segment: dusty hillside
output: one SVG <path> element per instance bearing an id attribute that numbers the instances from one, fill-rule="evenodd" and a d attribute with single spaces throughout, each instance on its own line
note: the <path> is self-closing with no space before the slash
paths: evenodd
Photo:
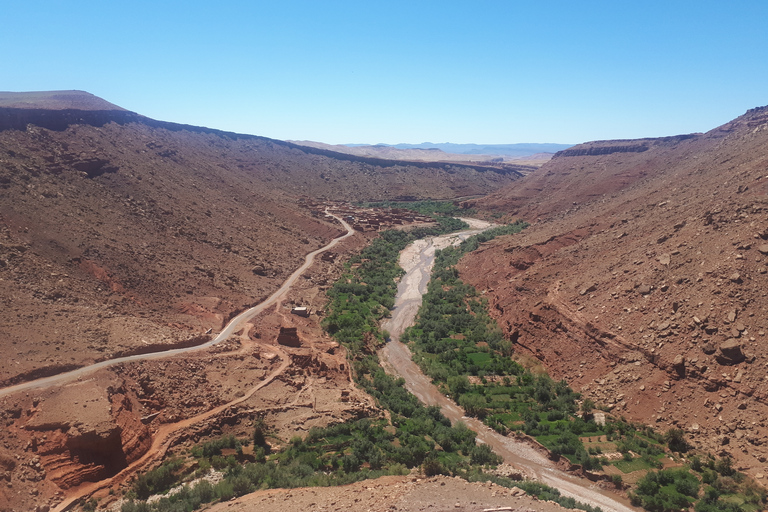
<path id="1" fill-rule="evenodd" d="M 481 194 L 517 178 L 516 174 L 466 166 L 403 164 L 391 161 L 384 164 L 321 151 L 310 152 L 284 142 L 155 121 L 117 107 L 90 94 L 74 91 L 51 93 L 0 93 L 0 290 L 5 301 L 0 317 L 3 333 L 2 346 L 7 357 L 0 363 L 0 383 L 6 383 L 115 354 L 185 340 L 216 328 L 233 312 L 268 295 L 298 265 L 304 255 L 339 233 L 339 227 L 298 204 L 300 196 L 353 200 L 407 197 L 453 197 Z"/>
<path id="2" fill-rule="evenodd" d="M 483 194 L 519 178 L 518 173 L 465 165 L 415 164 L 353 157 L 262 138 L 152 120 L 80 91 L 49 93 L 0 93 L 0 349 L 0 388 L 121 355 L 199 343 L 238 312 L 266 298 L 303 262 L 304 256 L 344 232 L 337 221 L 324 217 L 325 199 L 360 200 L 418 197 L 447 198 Z M 344 352 L 321 332 L 317 314 L 304 318 L 289 314 L 291 304 L 307 305 L 312 312 L 324 307 L 324 290 L 334 281 L 347 254 L 360 248 L 374 234 L 358 233 L 319 258 L 291 290 L 285 302 L 267 310 L 223 346 L 165 360 L 121 364 L 60 386 L 0 396 L 0 510 L 40 510 L 96 492 L 107 494 L 169 451 L 227 431 L 247 435 L 252 421 L 261 416 L 285 439 L 310 427 L 375 414 L 368 398 L 351 389 Z M 393 214 L 383 219 L 354 218 L 361 229 L 372 230 L 405 221 Z"/>
<path id="3" fill-rule="evenodd" d="M 426 478 L 415 476 L 401 477 L 383 477 L 373 481 L 365 481 L 341 487 L 307 488 L 288 490 L 272 490 L 257 492 L 227 503 L 221 503 L 213 506 L 210 512 L 231 511 L 265 512 L 283 509 L 292 510 L 313 510 L 333 512 L 339 511 L 362 510 L 373 512 L 386 512 L 397 510 L 402 512 L 435 511 L 475 512 L 488 511 L 507 512 L 522 511 L 558 512 L 568 510 L 551 501 L 539 501 L 517 489 L 507 489 L 491 483 L 470 483 L 463 479 L 441 476 Z"/>
<path id="4" fill-rule="evenodd" d="M 485 293 L 508 336 L 516 342 L 517 351 L 537 356 L 556 378 L 565 378 L 573 387 L 625 417 L 654 424 L 663 431 L 674 425 L 685 429 L 693 443 L 737 460 L 738 466 L 761 479 L 768 461 L 766 355 L 768 314 L 768 110 L 764 106 L 705 134 L 632 141 L 603 141 L 584 144 L 562 152 L 515 187 L 474 202 L 473 206 L 527 219 L 534 224 L 520 235 L 492 242 L 461 261 L 462 276 Z"/>

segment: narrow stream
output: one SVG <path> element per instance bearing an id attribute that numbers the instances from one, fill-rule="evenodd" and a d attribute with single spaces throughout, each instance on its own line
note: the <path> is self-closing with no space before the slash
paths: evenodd
<path id="1" fill-rule="evenodd" d="M 592 482 L 561 471 L 546 457 L 526 443 L 499 434 L 476 419 L 466 417 L 460 407 L 440 392 L 412 361 L 408 347 L 400 342 L 400 337 L 406 328 L 414 323 L 430 278 L 436 250 L 457 244 L 469 237 L 494 225 L 473 219 L 462 219 L 470 224 L 471 230 L 416 241 L 403 250 L 400 257 L 400 265 L 406 272 L 399 284 L 392 316 L 382 324 L 382 329 L 390 332 L 390 341 L 378 354 L 386 370 L 399 375 L 405 379 L 407 389 L 427 405 L 439 405 L 444 415 L 453 423 L 461 421 L 478 434 L 478 441 L 490 445 L 496 453 L 502 456 L 505 462 L 518 468 L 529 478 L 537 480 L 560 490 L 561 494 L 591 505 L 601 507 L 604 511 L 626 512 L 637 511 L 623 498 L 600 489 Z"/>

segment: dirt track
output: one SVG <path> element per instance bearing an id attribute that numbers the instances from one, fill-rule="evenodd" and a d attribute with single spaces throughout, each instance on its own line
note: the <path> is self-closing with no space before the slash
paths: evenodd
<path id="1" fill-rule="evenodd" d="M 216 337 L 202 345 L 184 348 L 166 350 L 159 352 L 123 357 L 107 360 L 71 371 L 0 389 L 0 397 L 27 390 L 46 387 L 70 381 L 102 368 L 113 366 L 117 364 L 169 357 L 200 350 L 206 349 L 227 339 L 238 329 L 251 319 L 279 301 L 297 280 L 312 264 L 316 256 L 334 247 L 342 240 L 354 234 L 353 228 L 338 216 L 326 212 L 340 222 L 347 231 L 344 235 L 334 239 L 327 245 L 308 254 L 305 258 L 303 265 L 293 272 L 277 291 L 264 301 L 234 317 Z"/>
<path id="2" fill-rule="evenodd" d="M 190 426 L 215 416 L 220 413 L 251 398 L 256 392 L 269 384 L 286 370 L 291 363 L 291 358 L 276 346 L 270 345 L 270 350 L 276 352 L 281 361 L 279 367 L 266 376 L 241 397 L 207 411 L 203 413 L 176 423 L 161 425 L 158 430 L 154 433 L 150 449 L 140 458 L 111 478 L 96 482 L 89 482 L 68 490 L 65 499 L 54 508 L 52 512 L 61 512 L 67 510 L 74 504 L 99 492 L 110 488 L 124 481 L 133 474 L 153 461 L 164 456 L 177 434 Z M 233 319 L 222 332 L 211 341 L 202 346 L 131 357 L 108 361 L 103 364 L 89 366 L 75 371 L 28 383 L 26 388 L 33 387 L 48 386 L 64 381 L 70 380 L 105 366 L 110 366 L 120 362 L 133 361 L 166 357 L 209 347 L 228 338 L 232 333 L 261 312 L 281 300 L 296 280 L 313 262 L 315 256 L 333 247 L 339 242 L 353 234 L 354 230 L 341 218 L 334 216 L 347 230 L 346 234 L 333 240 L 326 246 L 307 255 L 304 265 L 294 272 L 278 290 L 264 302 L 242 313 Z M 19 385 L 1 391 L 7 394 L 19 391 Z"/>

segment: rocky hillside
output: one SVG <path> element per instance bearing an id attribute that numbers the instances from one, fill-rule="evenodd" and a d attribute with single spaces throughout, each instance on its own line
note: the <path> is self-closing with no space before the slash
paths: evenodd
<path id="1" fill-rule="evenodd" d="M 3 360 L 0 364 L 0 386 L 119 354 L 145 350 L 158 345 L 184 343 L 211 328 L 215 330 L 234 312 L 269 295 L 300 263 L 306 253 L 323 245 L 340 232 L 338 226 L 299 204 L 301 196 L 342 200 L 392 199 L 414 197 L 448 198 L 484 194 L 516 179 L 517 173 L 464 165 L 416 164 L 360 158 L 296 146 L 280 141 L 152 120 L 81 91 L 48 93 L 0 93 L 0 287 Z"/>
<path id="2" fill-rule="evenodd" d="M 492 242 L 462 260 L 462 277 L 482 290 L 518 353 L 534 356 L 557 378 L 564 378 L 576 389 L 620 415 L 656 425 L 662 431 L 674 426 L 685 429 L 692 443 L 735 458 L 740 468 L 761 479 L 768 459 L 768 383 L 765 379 L 768 313 L 768 107 L 759 108 L 707 133 L 657 139 L 591 142 L 565 150 L 517 185 L 471 203 L 474 207 L 529 220 L 534 224 L 520 235 Z"/>

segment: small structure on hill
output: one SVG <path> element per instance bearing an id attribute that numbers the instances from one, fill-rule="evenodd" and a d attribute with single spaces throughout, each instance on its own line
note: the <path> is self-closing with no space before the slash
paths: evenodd
<path id="1" fill-rule="evenodd" d="M 281 327 L 277 339 L 278 344 L 291 347 L 301 347 L 301 341 L 298 335 L 297 328 L 293 327 Z"/>
<path id="2" fill-rule="evenodd" d="M 303 306 L 292 307 L 291 312 L 292 314 L 303 317 L 309 317 L 310 315 L 310 311 L 308 307 L 304 306 Z"/>

